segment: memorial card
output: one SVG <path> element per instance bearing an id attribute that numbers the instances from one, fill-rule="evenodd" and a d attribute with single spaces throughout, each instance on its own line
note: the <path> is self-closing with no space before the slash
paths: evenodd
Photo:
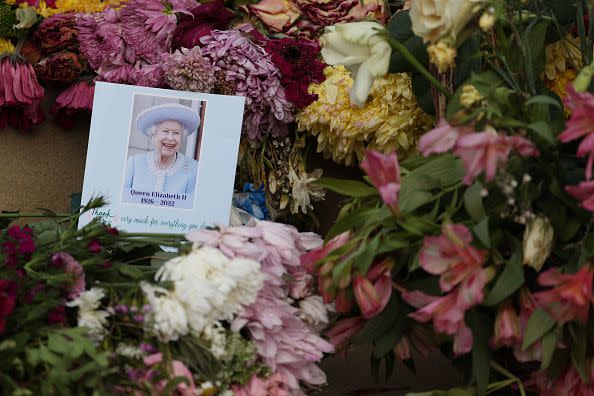
<path id="1" fill-rule="evenodd" d="M 228 223 L 242 123 L 244 104 L 244 97 L 215 95 L 97 82 L 95 92 L 82 196 L 82 204 L 87 203 L 92 197 L 103 196 L 110 202 L 107 206 L 87 212 L 80 220 L 81 227 L 96 217 L 121 229 L 131 232 L 182 233 L 203 227 Z"/>

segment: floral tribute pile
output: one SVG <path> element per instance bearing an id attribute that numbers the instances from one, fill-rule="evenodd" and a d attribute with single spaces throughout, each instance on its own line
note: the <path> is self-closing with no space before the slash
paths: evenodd
<path id="1" fill-rule="evenodd" d="M 326 377 L 316 364 L 326 354 L 335 348 L 318 334 L 328 323 L 328 314 L 320 296 L 314 294 L 311 279 L 299 261 L 302 254 L 321 245 L 320 237 L 312 233 L 300 233 L 291 226 L 263 221 L 251 227 L 234 227 L 192 232 L 185 238 L 131 235 L 97 222 L 76 230 L 77 216 L 33 223 L 29 226 L 5 226 L 18 215 L 6 214 L 0 236 L 0 337 L 1 361 L 0 390 L 3 395 L 82 395 L 237 395 L 241 396 L 272 395 L 303 395 L 304 391 L 325 384 Z M 94 200 L 85 210 L 100 207 L 102 200 Z M 176 248 L 180 253 L 163 252 L 161 246 Z"/>
<path id="2" fill-rule="evenodd" d="M 322 176 L 322 169 L 310 169 L 307 165 L 308 153 L 316 151 L 340 164 L 356 165 L 368 147 L 387 153 L 398 147 L 403 154 L 413 152 L 419 135 L 432 126 L 433 118 L 416 103 L 410 73 L 391 73 L 371 84 L 370 77 L 363 86 L 342 65 L 344 61 L 331 52 L 321 53 L 321 46 L 350 35 L 350 46 L 375 41 L 371 28 L 385 24 L 391 12 L 389 6 L 380 0 L 349 0 L 315 1 L 265 0 L 258 3 L 183 0 L 5 0 L 0 7 L 0 129 L 8 126 L 27 132 L 39 128 L 46 118 L 41 103 L 50 101 L 51 118 L 66 128 L 73 127 L 77 115 L 91 112 L 95 81 L 99 81 L 209 93 L 245 96 L 246 102 L 238 174 L 236 185 L 238 207 L 261 220 L 269 219 L 299 224 L 314 224 L 314 204 L 325 197 L 325 190 L 314 183 Z M 381 39 L 373 49 L 374 58 L 358 71 L 358 76 L 386 74 L 390 57 L 389 45 Z M 365 21 L 351 33 L 344 31 L 324 32 L 332 26 L 356 24 Z M 348 97 L 352 86 L 356 87 L 357 95 Z M 370 88 L 372 100 L 366 101 Z"/>

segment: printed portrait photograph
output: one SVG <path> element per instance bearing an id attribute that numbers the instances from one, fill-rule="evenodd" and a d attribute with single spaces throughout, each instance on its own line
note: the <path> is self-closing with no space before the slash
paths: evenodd
<path id="1" fill-rule="evenodd" d="M 129 133 L 129 141 L 126 159 L 123 186 L 122 203 L 186 209 L 193 209 L 196 193 L 200 151 L 206 102 L 198 100 L 143 94 L 134 94 Z"/>

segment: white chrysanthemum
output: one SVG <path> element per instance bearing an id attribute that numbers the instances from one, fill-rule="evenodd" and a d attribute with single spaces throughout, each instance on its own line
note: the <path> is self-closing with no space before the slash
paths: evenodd
<path id="1" fill-rule="evenodd" d="M 314 295 L 308 297 L 304 299 L 299 302 L 299 306 L 300 310 L 299 317 L 310 325 L 315 328 L 321 327 L 325 327 L 329 323 L 328 316 L 328 311 L 325 305 L 321 296 Z"/>
<path id="2" fill-rule="evenodd" d="M 151 307 L 151 312 L 145 323 L 150 330 L 157 335 L 160 340 L 166 342 L 177 340 L 181 336 L 186 335 L 189 331 L 187 314 L 182 304 L 172 293 L 165 289 L 153 286 L 147 283 L 143 282 L 141 287 Z"/>
<path id="3" fill-rule="evenodd" d="M 105 293 L 104 289 L 93 287 L 92 289 L 82 292 L 76 300 L 71 301 L 66 304 L 69 307 L 78 307 L 78 327 L 85 327 L 89 329 L 88 335 L 90 339 L 97 343 L 101 342 L 106 332 L 107 318 L 110 314 L 106 311 L 97 309 L 100 305 L 101 299 L 105 297 Z"/>
<path id="4" fill-rule="evenodd" d="M 186 312 L 190 327 L 196 331 L 201 332 L 208 323 L 214 320 L 230 319 L 235 314 L 244 306 L 254 302 L 263 283 L 259 262 L 247 259 L 235 259 L 231 260 L 218 250 L 210 247 L 203 247 L 192 251 L 188 255 L 176 257 L 163 265 L 156 275 L 157 280 L 174 282 L 174 295 L 182 304 Z"/>

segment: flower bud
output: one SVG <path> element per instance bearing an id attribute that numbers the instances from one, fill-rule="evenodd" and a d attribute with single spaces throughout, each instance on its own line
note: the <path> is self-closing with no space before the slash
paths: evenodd
<path id="1" fill-rule="evenodd" d="M 457 53 L 457 49 L 449 45 L 449 44 L 442 40 L 436 44 L 429 45 L 427 48 L 428 53 L 430 62 L 436 66 L 439 73 L 443 73 L 450 69 L 453 69 L 455 65 L 455 60 Z"/>
<path id="2" fill-rule="evenodd" d="M 502 346 L 508 346 L 510 347 L 522 341 L 522 336 L 520 330 L 520 324 L 518 316 L 511 301 L 507 301 L 500 308 L 495 323 L 494 336 L 490 341 L 492 348 L 498 348 Z"/>
<path id="3" fill-rule="evenodd" d="M 529 221 L 524 232 L 523 249 L 523 264 L 532 267 L 539 272 L 550 253 L 554 236 L 554 230 L 550 222 L 546 217 L 539 215 Z"/>
<path id="4" fill-rule="evenodd" d="M 483 13 L 479 20 L 479 27 L 485 32 L 486 32 L 490 31 L 493 27 L 495 23 L 496 19 L 492 12 L 487 11 Z"/>

